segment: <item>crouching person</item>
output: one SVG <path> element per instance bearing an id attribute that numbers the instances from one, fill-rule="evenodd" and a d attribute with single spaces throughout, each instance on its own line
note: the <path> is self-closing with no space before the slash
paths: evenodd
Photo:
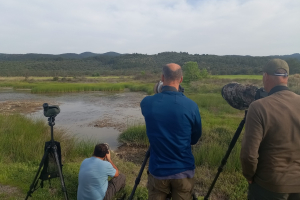
<path id="1" fill-rule="evenodd" d="M 119 173 L 119 171 L 112 161 L 111 159 L 110 152 L 106 144 L 96 144 L 94 151 L 93 156 L 84 160 L 81 165 L 79 173 L 78 182 L 77 200 L 111 200 L 116 193 L 125 186 L 125 175 Z M 108 180 L 108 176 L 113 177 L 109 182 Z"/>

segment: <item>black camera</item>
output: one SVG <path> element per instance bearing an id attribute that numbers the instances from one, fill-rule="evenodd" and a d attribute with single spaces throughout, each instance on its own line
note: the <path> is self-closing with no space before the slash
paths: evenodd
<path id="1" fill-rule="evenodd" d="M 257 100 L 268 96 L 268 93 L 263 89 L 265 88 L 260 88 L 256 91 L 255 96 L 255 100 Z"/>
<path id="2" fill-rule="evenodd" d="M 60 112 L 60 109 L 58 105 L 48 105 L 48 103 L 44 103 L 43 105 L 44 111 L 44 116 L 47 117 L 53 117 L 57 116 Z"/>
<path id="3" fill-rule="evenodd" d="M 154 95 L 155 94 L 162 92 L 163 82 L 162 81 L 158 81 L 154 86 L 153 91 L 154 91 Z M 184 93 L 184 89 L 180 84 L 179 87 L 178 92 L 180 92 Z"/>

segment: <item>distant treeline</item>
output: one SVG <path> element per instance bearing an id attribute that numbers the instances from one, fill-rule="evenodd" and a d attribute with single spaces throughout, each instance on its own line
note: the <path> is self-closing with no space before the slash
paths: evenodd
<path id="1" fill-rule="evenodd" d="M 280 58 L 286 60 L 290 67 L 290 74 L 300 73 L 300 54 L 296 54 L 280 56 L 268 56 L 262 57 L 229 55 L 225 56 L 221 56 L 204 54 L 189 54 L 186 52 L 165 52 L 152 55 L 140 54 L 136 53 L 132 54 L 121 54 L 113 52 L 109 52 L 104 54 L 97 54 L 89 52 L 79 54 L 73 54 L 71 53 L 58 55 L 44 54 L 0 54 L 0 76 L 87 76 L 118 75 L 157 74 L 161 72 L 161 68 L 164 64 L 172 62 L 177 63 L 182 66 L 185 62 L 192 61 L 197 62 L 200 69 L 206 69 L 210 74 L 215 75 L 259 74 L 264 64 L 272 58 Z"/>

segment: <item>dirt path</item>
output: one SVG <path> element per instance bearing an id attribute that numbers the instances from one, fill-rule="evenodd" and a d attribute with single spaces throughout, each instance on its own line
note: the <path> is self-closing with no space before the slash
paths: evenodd
<path id="1" fill-rule="evenodd" d="M 24 197 L 22 197 L 22 193 L 21 192 L 18 188 L 6 185 L 4 185 L 0 184 L 0 199 L 2 200 L 15 199 L 15 200 L 24 199 Z"/>
<path id="2" fill-rule="evenodd" d="M 115 152 L 117 156 L 126 161 L 132 162 L 138 165 L 140 165 L 142 164 L 145 157 L 146 153 L 148 149 L 147 147 L 132 145 L 128 145 L 124 144 L 118 148 Z"/>

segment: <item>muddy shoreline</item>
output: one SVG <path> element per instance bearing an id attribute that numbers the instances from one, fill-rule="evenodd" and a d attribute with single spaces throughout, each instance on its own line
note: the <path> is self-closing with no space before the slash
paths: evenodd
<path id="1" fill-rule="evenodd" d="M 23 100 L 15 100 L 13 101 L 8 101 L 0 102 L 0 113 L 5 114 L 11 114 L 16 113 L 29 114 L 37 111 L 42 109 L 43 101 L 39 101 Z M 54 104 L 54 102 L 49 102 L 50 104 Z"/>
<path id="2" fill-rule="evenodd" d="M 17 113 L 26 114 L 30 114 L 35 112 L 41 110 L 41 106 L 44 102 L 39 100 L 35 101 L 27 100 L 16 100 L 14 101 L 8 101 L 0 102 L 0 113 L 7 115 Z M 129 161 L 139 165 L 143 162 L 146 153 L 148 148 L 146 146 L 130 145 L 126 144 L 122 144 L 114 151 L 117 156 L 126 161 Z M 93 122 L 89 123 L 89 127 L 90 126 L 101 128 L 105 127 L 109 128 L 113 128 L 121 132 L 127 128 L 127 124 L 112 120 L 112 115 L 104 115 L 100 119 Z M 51 104 L 58 104 L 55 102 L 48 102 Z"/>

